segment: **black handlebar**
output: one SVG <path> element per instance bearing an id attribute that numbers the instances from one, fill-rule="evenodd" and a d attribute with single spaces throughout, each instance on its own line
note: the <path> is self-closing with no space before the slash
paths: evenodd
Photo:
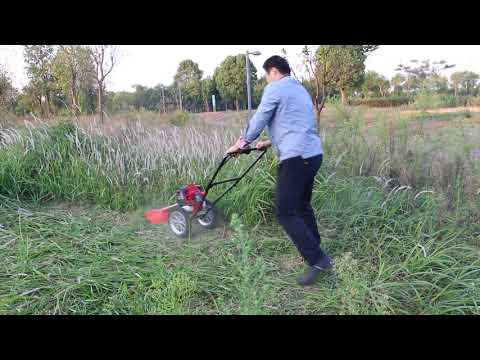
<path id="1" fill-rule="evenodd" d="M 204 199 L 206 197 L 210 189 L 214 186 L 230 182 L 234 183 L 220 196 L 212 203 L 212 207 L 231 189 L 245 176 L 262 157 L 267 151 L 267 148 L 261 150 L 254 148 L 245 148 L 240 150 L 236 153 L 229 153 L 225 155 L 223 159 L 218 166 L 214 174 L 205 189 Z M 237 154 L 249 154 L 253 151 L 257 151 L 261 153 L 249 167 L 240 175 L 234 178 L 229 179 L 221 181 L 215 182 L 214 181 L 218 173 L 223 166 L 232 158 Z"/>
<path id="2" fill-rule="evenodd" d="M 250 154 L 252 150 L 253 151 L 262 151 L 264 150 L 260 150 L 256 148 L 242 148 L 244 149 L 240 149 L 239 153 L 242 154 Z"/>
<path id="3" fill-rule="evenodd" d="M 227 153 L 226 157 L 232 157 L 239 154 L 249 154 L 253 151 L 263 151 L 267 149 L 264 149 L 260 150 L 256 148 L 252 148 L 248 147 L 249 148 L 245 148 L 239 149 L 239 151 L 235 153 Z"/>

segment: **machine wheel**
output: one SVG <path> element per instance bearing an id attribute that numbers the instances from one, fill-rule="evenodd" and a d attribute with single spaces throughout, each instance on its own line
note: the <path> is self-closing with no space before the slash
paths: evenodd
<path id="1" fill-rule="evenodd" d="M 180 208 L 174 210 L 169 213 L 168 222 L 170 229 L 173 233 L 179 237 L 184 238 L 188 236 L 190 232 L 190 216 L 184 209 Z"/>
<path id="2" fill-rule="evenodd" d="M 203 227 L 209 229 L 213 229 L 215 228 L 217 224 L 218 216 L 217 210 L 213 207 L 212 206 L 209 212 L 205 215 L 207 216 L 202 216 L 197 219 L 198 223 Z M 208 202 L 206 203 L 210 205 Z"/>

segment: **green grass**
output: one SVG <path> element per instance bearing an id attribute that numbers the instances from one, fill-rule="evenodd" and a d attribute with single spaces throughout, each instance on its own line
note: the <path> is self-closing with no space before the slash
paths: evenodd
<path id="1" fill-rule="evenodd" d="M 173 237 L 164 226 L 150 226 L 132 216 L 94 208 L 78 213 L 33 206 L 18 212 L 19 202 L 4 200 L 1 210 L 0 255 L 4 260 L 0 266 L 0 312 L 12 314 L 479 314 L 480 256 L 473 243 L 480 233 L 479 223 L 466 227 L 452 218 L 439 221 L 437 199 L 430 194 L 422 194 L 416 198 L 401 192 L 388 196 L 381 189 L 359 178 L 328 183 L 315 191 L 315 203 L 320 204 L 318 211 L 324 247 L 336 260 L 335 272 L 325 276 L 315 287 L 304 289 L 294 283 L 302 268 L 295 248 L 275 224 L 250 230 L 242 224 L 243 216 L 233 216 L 231 227 L 207 233 L 201 231 L 189 241 L 181 241 Z"/>
<path id="2" fill-rule="evenodd" d="M 184 242 L 176 238 L 165 227 L 148 225 L 141 215 L 146 208 L 170 202 L 177 186 L 189 182 L 206 180 L 238 132 L 238 126 L 187 125 L 181 128 L 145 129 L 135 124 L 110 135 L 99 129 L 81 129 L 68 122 L 53 126 L 42 124 L 12 131 L 0 151 L 0 249 L 0 313 L 13 314 L 479 314 L 480 264 L 480 210 L 478 199 L 478 163 L 468 156 L 475 147 L 475 128 L 461 121 L 437 134 L 412 133 L 407 120 L 400 121 L 393 127 L 381 121 L 368 132 L 359 114 L 340 112 L 338 125 L 324 136 L 325 161 L 317 178 L 312 202 L 318 217 L 323 247 L 336 261 L 334 272 L 326 275 L 312 288 L 301 288 L 294 283 L 303 268 L 295 248 L 277 224 L 272 211 L 272 201 L 277 161 L 271 153 L 219 204 L 227 219 L 227 225 L 211 232 L 200 232 Z M 245 167 L 253 157 L 243 156 L 227 166 L 221 177 L 230 177 Z M 52 206 L 52 200 L 68 204 L 72 209 Z M 449 153 L 443 158 L 438 159 L 439 149 Z"/>

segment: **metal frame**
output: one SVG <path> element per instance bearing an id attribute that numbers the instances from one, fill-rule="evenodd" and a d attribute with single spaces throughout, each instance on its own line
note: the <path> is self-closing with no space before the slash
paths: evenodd
<path id="1" fill-rule="evenodd" d="M 257 151 L 262 152 L 256 159 L 242 174 L 237 177 L 229 179 L 219 181 L 215 182 L 214 181 L 222 167 L 232 158 L 237 157 L 233 154 L 227 154 L 222 160 L 208 184 L 205 189 L 205 194 L 203 198 L 204 202 L 206 198 L 210 189 L 217 185 L 224 184 L 224 183 L 233 182 L 233 184 L 222 193 L 216 200 L 211 203 L 211 207 L 212 207 L 220 200 L 225 196 L 227 192 L 231 190 L 253 167 L 264 155 L 268 149 L 263 150 L 259 150 L 255 148 L 248 148 L 240 150 L 239 154 L 249 154 L 253 151 Z M 211 208 L 209 208 L 206 213 L 201 215 L 202 217 L 207 215 Z"/>

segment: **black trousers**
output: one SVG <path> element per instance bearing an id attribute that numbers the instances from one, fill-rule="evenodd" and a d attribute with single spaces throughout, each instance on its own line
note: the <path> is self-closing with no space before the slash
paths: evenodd
<path id="1" fill-rule="evenodd" d="M 276 191 L 276 214 L 278 221 L 291 239 L 302 256 L 309 265 L 314 265 L 325 255 L 320 247 L 320 237 L 314 212 L 311 206 L 311 201 L 314 179 L 321 166 L 323 159 L 323 154 L 312 158 L 304 159 L 300 156 L 287 159 L 281 162 L 278 169 Z"/>

